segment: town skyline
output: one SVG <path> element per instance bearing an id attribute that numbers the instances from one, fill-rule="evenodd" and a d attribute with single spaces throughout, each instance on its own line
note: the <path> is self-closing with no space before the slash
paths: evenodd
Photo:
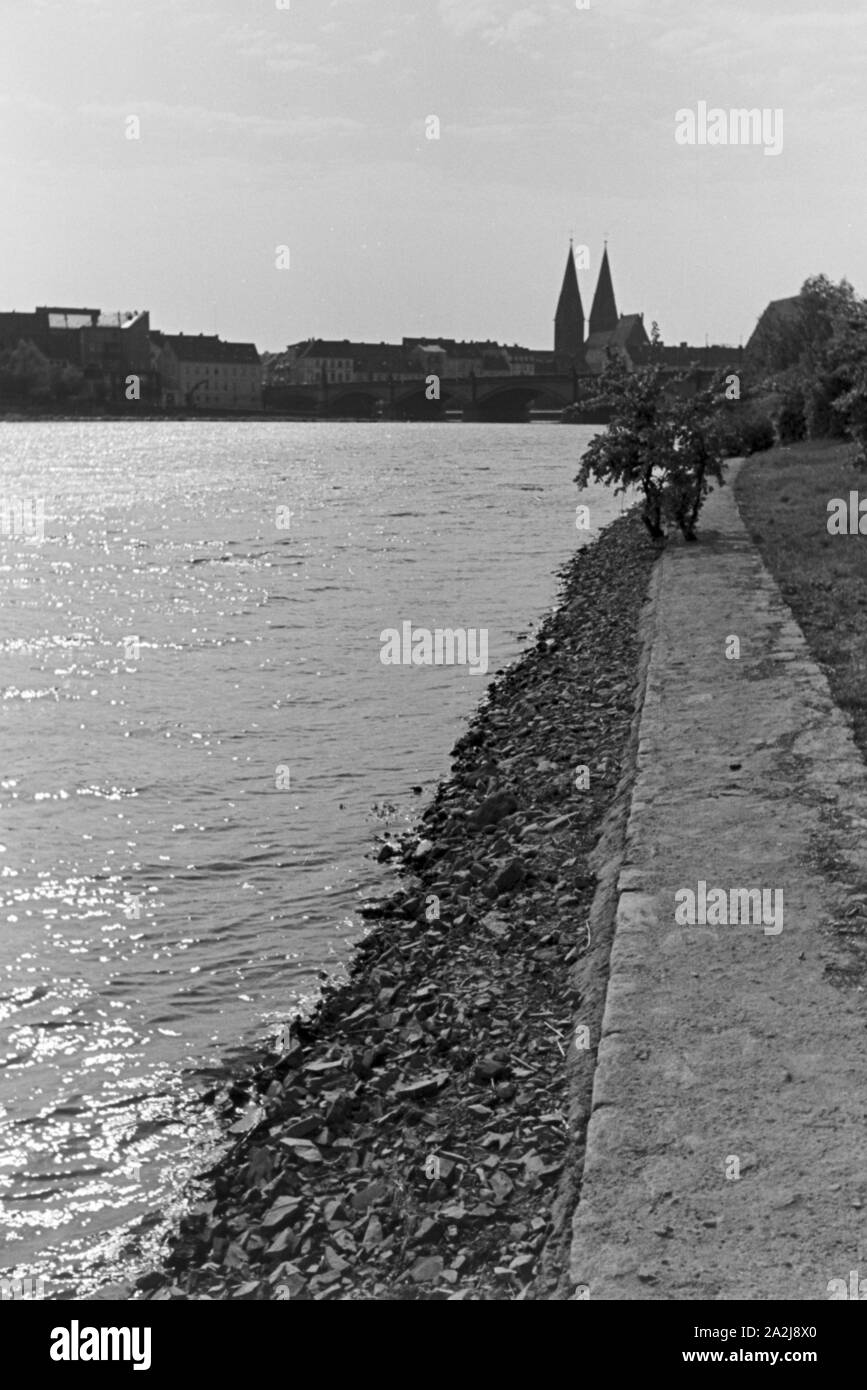
<path id="1" fill-rule="evenodd" d="M 8 224 L 0 264 L 0 304 L 147 304 L 168 333 L 191 326 L 273 351 L 309 335 L 381 341 L 431 332 L 544 345 L 550 330 L 549 286 L 559 275 L 568 234 L 591 248 L 591 276 L 607 235 L 623 303 L 645 305 L 667 340 L 745 342 L 767 300 L 795 293 L 810 273 L 867 283 L 867 251 L 859 235 L 866 195 L 851 177 L 851 154 L 867 132 L 859 82 L 867 15 L 845 0 L 819 10 L 811 0 L 772 4 L 759 17 L 747 5 L 688 0 L 523 0 L 514 8 L 489 0 L 290 0 L 211 0 L 210 4 L 130 0 L 121 11 L 108 0 L 35 1 L 3 16 L 0 152 Z M 780 150 L 677 143 L 677 113 L 705 106 L 780 111 Z"/>
<path id="2" fill-rule="evenodd" d="M 281 345 L 265 344 L 255 337 L 249 339 L 264 356 L 276 356 L 288 348 L 307 342 L 365 342 L 371 345 L 395 345 L 399 342 L 444 341 L 467 343 L 488 343 L 512 347 L 523 346 L 540 353 L 549 352 L 562 302 L 562 288 L 557 302 L 549 290 L 549 301 L 558 306 L 549 317 L 549 327 L 546 344 L 521 343 L 516 335 L 499 337 L 489 332 L 475 335 L 453 332 L 398 332 L 390 338 L 373 335 L 354 339 L 350 334 L 313 332 L 290 337 Z M 589 331 L 593 304 L 603 282 L 612 301 L 611 310 L 616 315 L 613 300 L 618 297 L 612 287 L 608 242 L 604 242 L 595 280 L 591 273 L 591 250 L 586 243 L 577 243 L 571 234 L 568 239 L 567 264 L 574 270 L 580 298 L 579 306 L 587 306 L 587 325 Z M 113 317 L 118 322 L 146 311 L 152 319 L 156 317 L 153 309 L 142 310 L 125 307 L 104 310 L 84 309 L 66 311 L 90 316 L 98 312 L 105 321 Z M 216 329 L 172 326 L 161 327 L 160 331 L 168 336 L 189 337 L 227 337 Z M 35 305 L 2 304 L 0 314 L 11 315 L 30 315 Z M 744 346 L 744 335 L 734 344 L 708 332 L 705 336 L 707 343 L 714 342 L 724 346 Z M 665 334 L 660 327 L 661 340 L 671 345 L 685 345 L 689 340 Z M 648 327 L 659 319 L 651 309 L 646 313 Z M 73 297 L 67 302 L 82 306 L 87 302 L 83 297 Z M 43 295 L 41 307 L 37 302 L 36 309 L 52 303 L 51 298 Z M 753 329 L 764 308 L 764 303 L 754 315 Z M 790 292 L 796 294 L 801 286 L 800 282 Z M 643 308 L 638 316 L 645 319 L 645 312 Z M 582 268 L 585 278 L 581 281 Z"/>

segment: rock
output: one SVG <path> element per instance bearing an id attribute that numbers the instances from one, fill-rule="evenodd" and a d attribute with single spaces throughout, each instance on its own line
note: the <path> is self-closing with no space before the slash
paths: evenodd
<path id="1" fill-rule="evenodd" d="M 284 1136 L 288 1138 L 303 1138 L 314 1132 L 321 1127 L 321 1121 L 314 1117 L 308 1117 L 291 1122 L 283 1131 Z"/>
<path id="2" fill-rule="evenodd" d="M 362 1242 L 363 1248 L 372 1249 L 382 1244 L 383 1238 L 383 1230 L 382 1225 L 378 1217 L 373 1215 L 370 1219 L 365 1230 Z"/>
<path id="3" fill-rule="evenodd" d="M 418 1261 L 411 1271 L 411 1278 L 418 1284 L 430 1282 L 440 1277 L 444 1267 L 444 1259 L 440 1256 L 428 1256 Z"/>
<path id="4" fill-rule="evenodd" d="M 439 1072 L 435 1074 L 423 1077 L 416 1081 L 409 1082 L 394 1087 L 394 1096 L 399 1099 L 415 1100 L 435 1094 L 449 1083 L 450 1077 L 448 1072 Z"/>
<path id="5" fill-rule="evenodd" d="M 242 1106 L 267 1103 L 263 1127 L 242 1135 L 208 1175 L 210 1209 L 192 1216 L 151 1290 L 170 1302 L 180 1288 L 191 1299 L 272 1298 L 316 1301 L 420 1299 L 527 1300 L 544 1241 L 560 1231 L 548 1209 L 571 1144 L 582 1140 L 587 1116 L 568 1100 L 566 1042 L 599 974 L 584 920 L 594 882 L 589 865 L 604 864 L 594 846 L 616 792 L 629 728 L 642 586 L 652 563 L 638 523 L 626 517 L 567 569 L 563 607 L 542 626 L 542 643 L 493 684 L 466 737 L 457 746 L 451 780 L 438 788 L 413 833 L 383 837 L 372 851 L 397 865 L 402 885 L 378 902 L 354 907 L 355 922 L 369 918 L 342 982 L 323 989 L 321 1003 L 287 1029 L 292 1043 L 280 1056 L 270 1052 L 239 1078 L 233 1097 Z M 593 749 L 592 794 L 575 797 L 570 770 L 588 760 Z M 605 855 L 613 856 L 616 834 L 606 830 Z M 426 919 L 432 896 L 439 899 L 439 917 Z M 214 1094 L 219 1108 L 227 1093 L 225 1080 Z M 616 701 L 630 706 L 628 714 L 614 716 Z M 223 1111 L 226 1126 L 246 1117 Z M 432 1154 L 440 1167 L 424 1171 Z"/>
<path id="6" fill-rule="evenodd" d="M 480 806 L 470 817 L 471 824 L 477 829 L 482 829 L 488 826 L 496 825 L 506 817 L 518 810 L 518 802 L 513 792 L 502 790 L 494 793 L 485 799 Z"/>
<path id="7" fill-rule="evenodd" d="M 301 1243 L 301 1236 L 288 1225 L 280 1232 L 266 1249 L 265 1253 L 267 1258 L 273 1258 L 288 1255 L 294 1255 Z"/>
<path id="8" fill-rule="evenodd" d="M 441 1235 L 442 1228 L 439 1222 L 426 1216 L 422 1221 L 417 1229 L 411 1237 L 411 1243 L 418 1245 L 428 1243 L 435 1243 Z"/>
<path id="9" fill-rule="evenodd" d="M 466 1218 L 466 1212 L 464 1207 L 460 1203 L 442 1208 L 440 1214 L 442 1220 L 450 1223 L 459 1224 L 463 1222 Z"/>
<path id="10" fill-rule="evenodd" d="M 283 1196 L 278 1199 L 261 1219 L 261 1227 L 269 1233 L 279 1231 L 286 1225 L 290 1224 L 293 1220 L 303 1209 L 303 1198 L 292 1196 Z"/>
<path id="11" fill-rule="evenodd" d="M 493 1174 L 490 1183 L 495 1199 L 499 1204 L 507 1200 L 513 1190 L 514 1186 L 508 1175 L 503 1172 L 499 1171 Z"/>
<path id="12" fill-rule="evenodd" d="M 323 1161 L 321 1152 L 315 1144 L 305 1139 L 283 1138 L 279 1141 L 290 1153 L 302 1161 L 311 1164 L 318 1164 Z"/>
<path id="13" fill-rule="evenodd" d="M 307 1286 L 305 1279 L 295 1265 L 285 1262 L 271 1277 L 273 1281 L 273 1299 L 278 1300 L 298 1299 L 306 1290 Z"/>
<path id="14" fill-rule="evenodd" d="M 264 1109 L 258 1106 L 251 1106 L 238 1121 L 229 1127 L 229 1134 L 240 1135 L 250 1132 L 266 1118 L 266 1113 Z"/>
<path id="15" fill-rule="evenodd" d="M 378 1179 L 351 1195 L 349 1201 L 352 1208 L 358 1211 L 363 1211 L 386 1200 L 390 1194 L 390 1187 L 383 1179 Z"/>
<path id="16" fill-rule="evenodd" d="M 501 1060 L 493 1058 L 488 1058 L 476 1064 L 473 1069 L 472 1080 L 484 1084 L 508 1076 L 510 1071 L 509 1065 Z"/>
<path id="17" fill-rule="evenodd" d="M 165 1275 L 160 1272 L 154 1271 L 150 1271 L 136 1280 L 136 1286 L 140 1291 L 148 1292 L 159 1288 L 166 1283 Z"/>
<path id="18" fill-rule="evenodd" d="M 521 858 L 513 857 L 500 867 L 490 882 L 489 890 L 490 896 L 499 896 L 504 893 L 512 892 L 523 883 L 526 877 L 526 869 Z"/>
<path id="19" fill-rule="evenodd" d="M 85 1301 L 129 1301 L 133 1294 L 135 1285 L 122 1282 L 108 1285 L 89 1295 Z"/>

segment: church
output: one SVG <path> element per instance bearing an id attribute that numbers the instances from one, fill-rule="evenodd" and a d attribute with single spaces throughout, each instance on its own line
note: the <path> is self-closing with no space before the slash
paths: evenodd
<path id="1" fill-rule="evenodd" d="M 630 367 L 635 365 L 633 354 L 638 358 L 651 344 L 644 327 L 643 314 L 618 314 L 606 243 L 604 250 L 589 319 L 589 332 L 585 340 L 585 319 L 576 270 L 573 244 L 570 240 L 567 263 L 555 317 L 554 348 L 555 367 L 558 372 L 577 371 L 579 375 L 600 374 L 605 368 L 609 348 L 623 356 Z"/>

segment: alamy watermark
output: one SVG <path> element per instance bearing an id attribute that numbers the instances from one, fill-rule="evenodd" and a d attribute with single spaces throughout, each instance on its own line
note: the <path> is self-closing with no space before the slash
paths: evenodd
<path id="1" fill-rule="evenodd" d="M 680 108 L 675 114 L 675 142 L 680 145 L 763 145 L 765 156 L 778 156 L 783 150 L 783 109 L 734 108 L 727 111 L 723 108 L 709 107 L 706 101 L 698 101 L 696 112 L 689 108 Z"/>
<path id="2" fill-rule="evenodd" d="M 383 665 L 469 665 L 471 675 L 485 675 L 488 668 L 488 629 L 439 629 L 414 628 L 410 621 L 404 621 L 400 632 L 393 628 L 383 630 L 380 635 L 380 659 Z"/>
<path id="3" fill-rule="evenodd" d="M 867 1278 L 859 1280 L 859 1271 L 856 1269 L 849 1272 L 848 1288 L 846 1281 L 840 1277 L 829 1280 L 826 1287 L 830 1300 L 834 1301 L 847 1300 L 857 1300 L 862 1301 L 867 1300 Z"/>
<path id="4" fill-rule="evenodd" d="M 19 1278 L 8 1278 L 0 1277 L 0 1301 L 15 1300 L 40 1300 L 46 1297 L 45 1289 L 47 1282 L 45 1277 L 32 1275 Z"/>
<path id="5" fill-rule="evenodd" d="M 44 540 L 45 498 L 12 498 L 0 496 L 0 531 L 3 535 L 20 536 L 30 539 Z"/>
<path id="6" fill-rule="evenodd" d="M 778 935 L 783 929 L 783 889 L 712 888 L 708 890 L 706 881 L 699 880 L 696 892 L 689 888 L 681 888 L 675 892 L 675 920 L 678 925 L 702 925 L 719 926 L 741 924 L 763 925 L 765 936 Z"/>
<path id="7" fill-rule="evenodd" d="M 867 535 L 867 495 L 862 499 L 856 489 L 849 492 L 848 506 L 844 498 L 832 498 L 827 504 L 827 532 L 832 535 Z"/>
<path id="8" fill-rule="evenodd" d="M 148 1370 L 151 1365 L 151 1327 L 108 1327 L 81 1326 L 78 1319 L 73 1319 L 69 1327 L 57 1326 L 51 1332 L 50 1358 L 55 1361 L 120 1361 L 131 1362 L 133 1371 Z"/>

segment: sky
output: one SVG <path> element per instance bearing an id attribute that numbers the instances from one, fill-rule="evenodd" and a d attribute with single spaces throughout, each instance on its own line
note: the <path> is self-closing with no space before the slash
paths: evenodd
<path id="1" fill-rule="evenodd" d="M 859 0 L 547 0 L 108 0 L 0 0 L 0 309 L 28 310 L 39 304 L 150 310 L 153 328 L 214 333 L 274 351 L 311 336 L 395 342 L 405 335 L 483 338 L 549 348 L 570 233 L 590 254 L 579 279 L 587 315 L 606 236 L 618 308 L 657 321 L 665 342 L 745 342 L 768 300 L 795 293 L 808 275 L 823 272 L 867 293 L 867 183 L 863 168 L 867 134 L 867 7 Z M 677 143 L 678 114 L 700 104 L 782 112 L 782 149 L 769 156 L 763 144 Z"/>

